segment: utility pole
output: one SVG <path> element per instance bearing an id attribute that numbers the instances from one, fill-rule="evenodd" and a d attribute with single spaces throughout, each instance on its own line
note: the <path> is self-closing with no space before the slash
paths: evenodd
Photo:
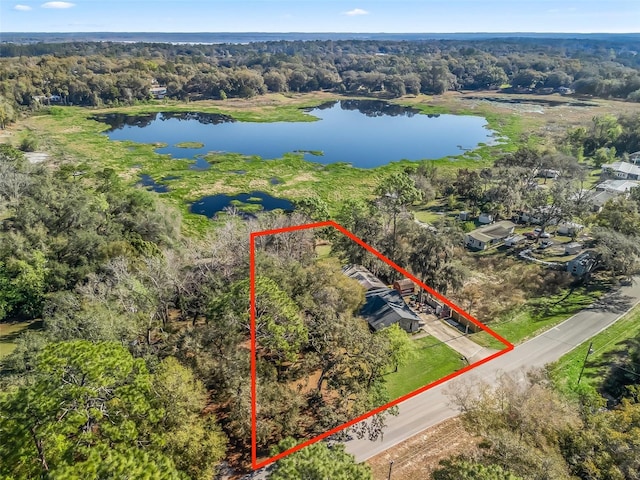
<path id="1" fill-rule="evenodd" d="M 587 359 L 589 355 L 593 353 L 592 344 L 593 346 L 593 341 L 591 341 L 589 345 L 589 347 L 585 357 L 583 363 L 579 376 L 577 383 L 578 384 L 580 383 L 586 364 Z"/>
<path id="2" fill-rule="evenodd" d="M 392 469 L 394 462 L 395 461 L 391 460 L 389 466 L 388 480 L 391 480 L 392 470 Z"/>

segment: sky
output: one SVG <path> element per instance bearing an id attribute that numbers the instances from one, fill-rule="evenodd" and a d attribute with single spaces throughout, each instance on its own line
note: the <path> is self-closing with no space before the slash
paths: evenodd
<path id="1" fill-rule="evenodd" d="M 640 0 L 279 0 L 72 0 L 66 1 L 0 0 L 0 39 L 3 32 L 296 32 L 363 32 L 406 33 L 512 32 L 640 33 Z"/>

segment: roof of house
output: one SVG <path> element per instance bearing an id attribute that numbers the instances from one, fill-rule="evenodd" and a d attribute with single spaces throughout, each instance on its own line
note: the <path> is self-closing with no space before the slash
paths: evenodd
<path id="1" fill-rule="evenodd" d="M 474 230 L 468 234 L 471 237 L 484 243 L 508 237 L 511 233 L 511 230 L 516 226 L 513 222 L 505 220 L 486 226 Z"/>
<path id="2" fill-rule="evenodd" d="M 628 191 L 640 185 L 640 181 L 626 180 L 616 180 L 610 179 L 602 182 L 596 185 L 596 190 L 604 190 L 614 192 L 623 193 Z"/>
<path id="3" fill-rule="evenodd" d="M 640 176 L 640 166 L 626 162 L 619 161 L 610 164 L 602 165 L 602 170 L 609 170 L 629 174 L 636 175 Z"/>
<path id="4" fill-rule="evenodd" d="M 603 190 L 604 191 L 599 191 L 593 192 L 588 195 L 588 199 L 596 206 L 601 207 L 609 200 L 613 198 L 616 198 L 619 194 L 615 192 Z"/>
<path id="5" fill-rule="evenodd" d="M 360 315 L 364 317 L 375 332 L 403 320 L 414 321 L 421 321 L 420 317 L 412 310 L 408 307 L 399 293 L 395 290 L 387 288 L 381 288 L 368 291 L 366 294 L 366 300 L 364 305 L 360 311 Z"/>
<path id="6" fill-rule="evenodd" d="M 357 281 L 367 290 L 382 288 L 386 288 L 386 285 L 365 267 L 361 265 L 347 265 L 342 268 L 342 273 Z"/>

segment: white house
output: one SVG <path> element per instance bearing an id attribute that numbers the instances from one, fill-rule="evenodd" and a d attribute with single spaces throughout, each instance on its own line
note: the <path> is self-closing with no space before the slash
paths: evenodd
<path id="1" fill-rule="evenodd" d="M 501 221 L 493 224 L 481 227 L 469 233 L 465 236 L 465 245 L 469 248 L 476 250 L 484 250 L 491 247 L 500 244 L 513 234 L 515 228 L 515 224 L 509 221 Z"/>
<path id="2" fill-rule="evenodd" d="M 631 163 L 620 161 L 609 164 L 602 165 L 602 172 L 603 174 L 622 179 L 635 180 L 640 180 L 640 166 Z"/>
<path id="3" fill-rule="evenodd" d="M 623 194 L 629 191 L 633 188 L 640 186 L 640 181 L 626 180 L 616 180 L 611 179 L 601 182 L 595 186 L 596 191 L 607 191 L 612 193 Z"/>

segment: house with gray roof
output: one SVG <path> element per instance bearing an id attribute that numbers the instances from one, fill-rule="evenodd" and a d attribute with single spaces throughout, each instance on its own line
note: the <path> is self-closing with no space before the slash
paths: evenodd
<path id="1" fill-rule="evenodd" d="M 598 191 L 608 191 L 613 193 L 624 194 L 628 192 L 633 188 L 640 186 L 640 181 L 626 180 L 620 180 L 608 179 L 596 185 L 595 189 Z"/>
<path id="2" fill-rule="evenodd" d="M 397 323 L 403 329 L 409 333 L 417 332 L 420 329 L 422 322 L 421 318 L 407 305 L 398 291 L 387 288 L 369 290 L 365 296 L 366 300 L 359 313 L 368 323 L 370 327 L 374 332 L 390 326 Z"/>
<path id="3" fill-rule="evenodd" d="M 640 166 L 630 163 L 622 161 L 620 161 L 609 164 L 602 165 L 602 172 L 603 174 L 621 179 L 636 180 L 640 179 Z"/>
<path id="4" fill-rule="evenodd" d="M 365 267 L 361 265 L 347 265 L 342 268 L 343 274 L 357 281 L 368 291 L 373 289 L 388 288 L 385 284 Z"/>
<path id="5" fill-rule="evenodd" d="M 510 221 L 501 221 L 485 226 L 481 227 L 468 233 L 465 237 L 465 245 L 469 248 L 477 250 L 484 250 L 491 247 L 500 244 L 513 234 L 516 225 Z"/>

